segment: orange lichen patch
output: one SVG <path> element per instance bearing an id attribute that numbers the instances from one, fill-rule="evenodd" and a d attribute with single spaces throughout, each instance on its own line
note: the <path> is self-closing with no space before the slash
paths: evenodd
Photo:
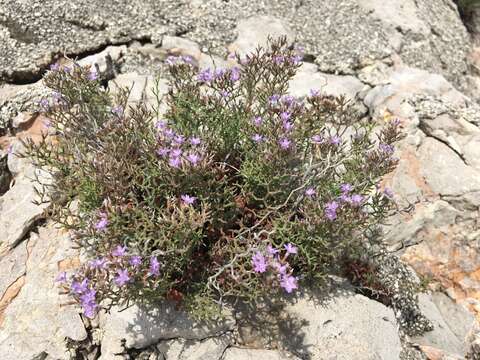
<path id="1" fill-rule="evenodd" d="M 20 277 L 8 287 L 3 295 L 0 299 L 0 328 L 3 324 L 4 320 L 4 313 L 6 309 L 9 305 L 16 297 L 19 293 L 25 283 L 25 275 L 23 275 Z"/>
<path id="2" fill-rule="evenodd" d="M 446 358 L 445 357 L 444 353 L 440 350 L 436 348 L 429 346 L 421 345 L 420 348 L 421 350 L 427 358 L 429 360 L 443 360 Z"/>
<path id="3" fill-rule="evenodd" d="M 48 126 L 50 122 L 48 118 L 41 114 L 37 114 L 24 126 L 20 127 L 20 131 L 16 134 L 17 139 L 25 140 L 28 138 L 32 139 L 35 142 L 39 142 L 42 138 L 48 131 Z"/>
<path id="4" fill-rule="evenodd" d="M 57 262 L 58 270 L 61 271 L 66 271 L 74 269 L 79 267 L 80 265 L 80 260 L 78 256 L 76 257 L 68 258 Z"/>
<path id="5" fill-rule="evenodd" d="M 407 173 L 414 181 L 417 187 L 422 190 L 425 198 L 429 198 L 432 197 L 437 198 L 438 196 L 430 187 L 425 180 L 421 172 L 422 166 L 417 158 L 416 154 L 414 149 L 410 147 L 405 147 L 402 152 L 401 159 L 405 162 Z M 404 176 L 404 174 L 401 175 Z"/>

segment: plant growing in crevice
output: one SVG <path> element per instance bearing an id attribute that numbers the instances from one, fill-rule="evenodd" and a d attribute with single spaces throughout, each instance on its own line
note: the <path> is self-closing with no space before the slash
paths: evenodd
<path id="1" fill-rule="evenodd" d="M 380 128 L 371 120 L 361 117 L 344 97 L 325 96 L 315 89 L 302 100 L 288 95 L 289 82 L 301 64 L 301 54 L 282 37 L 242 58 L 235 54 L 238 65 L 230 68 L 198 70 L 188 57 L 168 58 L 171 88 L 167 97 L 168 112 L 159 119 L 158 103 L 152 108 L 146 103 L 128 107 L 128 89 L 112 94 L 100 86 L 94 70 L 77 66 L 54 66 L 43 81 L 52 91 L 52 96 L 41 103 L 51 120 L 51 134 L 38 144 L 26 143 L 27 153 L 55 178 L 46 195 L 51 203 L 54 219 L 73 232 L 75 240 L 91 259 L 72 275 L 60 274 L 59 280 L 82 305 L 86 316 L 92 317 L 103 306 L 170 299 L 199 317 L 206 318 L 218 314 L 217 306 L 234 299 L 253 301 L 261 296 L 291 293 L 308 281 L 321 282 L 329 273 L 341 273 L 344 261 L 378 251 L 382 247 L 376 230 L 393 209 L 392 193 L 377 188 L 378 180 L 397 165 L 393 145 L 400 137 L 398 121 L 390 121 Z"/>

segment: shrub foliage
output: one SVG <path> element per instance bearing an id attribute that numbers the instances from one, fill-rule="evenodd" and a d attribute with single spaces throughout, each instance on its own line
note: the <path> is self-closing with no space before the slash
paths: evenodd
<path id="1" fill-rule="evenodd" d="M 231 299 L 255 300 L 258 296 L 290 293 L 307 281 L 321 281 L 327 274 L 340 272 L 342 265 L 350 260 L 367 256 L 380 246 L 377 229 L 392 209 L 391 193 L 379 189 L 378 180 L 396 166 L 393 143 L 399 139 L 398 123 L 392 120 L 380 127 L 360 115 L 344 97 L 325 96 L 317 89 L 301 100 L 288 94 L 289 82 L 301 65 L 300 50 L 279 39 L 245 57 L 234 55 L 231 60 L 238 65 L 223 69 L 198 70 L 189 57 L 168 58 L 171 87 L 167 97 L 168 111 L 160 116 L 160 100 L 152 106 L 146 102 L 128 107 L 128 88 L 112 94 L 102 87 L 94 69 L 54 65 L 43 80 L 53 95 L 41 102 L 51 121 L 49 136 L 39 143 L 27 143 L 27 152 L 37 164 L 51 173 L 54 182 L 45 186 L 54 219 L 73 232 L 75 240 L 85 251 L 90 260 L 68 278 L 62 273 L 58 279 L 81 304 L 87 316 L 94 316 L 99 307 L 138 301 L 175 300 L 200 318 L 213 314 L 217 305 Z"/>

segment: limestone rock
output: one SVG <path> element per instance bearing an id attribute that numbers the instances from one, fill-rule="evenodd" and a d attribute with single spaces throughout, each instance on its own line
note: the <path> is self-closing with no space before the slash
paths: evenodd
<path id="1" fill-rule="evenodd" d="M 280 19 L 269 16 L 257 16 L 239 21 L 236 29 L 238 36 L 234 43 L 229 46 L 229 51 L 239 53 L 242 57 L 255 50 L 259 46 L 265 46 L 269 37 L 269 36 L 275 38 L 286 35 L 290 42 L 294 39 L 294 34 L 285 22 Z"/>
<path id="2" fill-rule="evenodd" d="M 112 355 L 122 351 L 122 341 L 124 341 L 125 347 L 139 349 L 149 346 L 163 339 L 181 338 L 191 340 L 200 340 L 222 334 L 233 329 L 234 323 L 232 319 L 227 319 L 219 323 L 211 324 L 198 323 L 190 319 L 186 313 L 175 310 L 174 305 L 169 303 L 164 303 L 163 305 L 150 308 L 146 308 L 134 305 L 122 311 L 117 308 L 112 309 L 109 313 L 104 315 L 103 324 L 104 335 L 101 344 L 102 359 L 106 360 Z"/>
<path id="3" fill-rule="evenodd" d="M 228 336 L 220 336 L 222 337 L 209 338 L 199 341 L 181 339 L 177 339 L 163 342 L 157 345 L 157 349 L 161 352 L 166 360 L 218 360 L 222 359 L 222 356 L 226 349 L 232 341 Z"/>
<path id="4" fill-rule="evenodd" d="M 32 234 L 27 244 L 26 274 L 16 295 L 10 302 L 6 308 L 1 310 L 3 314 L 2 321 L 0 325 L 0 351 L 2 359 L 9 360 L 19 359 L 32 360 L 38 358 L 35 356 L 49 356 L 56 359 L 70 359 L 66 347 L 65 338 L 80 341 L 86 339 L 87 335 L 83 324 L 76 308 L 66 304 L 69 300 L 64 296 L 59 294 L 59 289 L 54 283 L 59 271 L 58 263 L 67 258 L 75 256 L 75 252 L 71 248 L 71 242 L 68 235 L 50 224 L 45 227 L 39 228 L 39 234 Z M 6 276 L 2 266 L 2 277 Z"/>
<path id="5" fill-rule="evenodd" d="M 275 350 L 246 349 L 241 348 L 231 347 L 226 350 L 224 356 L 221 360 L 255 360 L 259 359 L 266 360 L 278 360 L 299 359 L 296 357 L 290 356 Z"/>

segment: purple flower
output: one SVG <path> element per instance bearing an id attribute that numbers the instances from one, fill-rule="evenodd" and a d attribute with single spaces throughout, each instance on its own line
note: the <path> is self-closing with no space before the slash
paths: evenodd
<path id="1" fill-rule="evenodd" d="M 297 281 L 298 280 L 294 277 L 290 275 L 284 275 L 281 280 L 280 282 L 280 286 L 285 289 L 285 290 L 287 293 L 291 293 L 293 290 L 298 288 Z"/>
<path id="2" fill-rule="evenodd" d="M 121 270 L 123 269 L 119 269 L 118 271 L 117 269 L 117 276 L 114 281 L 115 281 L 116 284 L 121 287 L 122 286 L 129 282 L 131 278 L 130 277 L 127 269 Z"/>
<path id="3" fill-rule="evenodd" d="M 187 55 L 185 56 L 181 56 L 180 59 L 181 60 L 185 63 L 188 64 L 192 64 L 193 62 L 193 58 L 191 56 Z"/>
<path id="4" fill-rule="evenodd" d="M 174 168 L 179 168 L 181 164 L 181 160 L 180 157 L 175 157 L 171 156 L 169 160 L 169 165 Z"/>
<path id="5" fill-rule="evenodd" d="M 291 107 L 296 103 L 296 100 L 294 96 L 290 95 L 284 95 L 283 97 L 282 95 L 281 101 L 290 108 Z"/>
<path id="6" fill-rule="evenodd" d="M 88 317 L 88 318 L 92 318 L 95 316 L 96 310 L 98 306 L 96 302 L 96 291 L 93 289 L 91 289 L 86 292 L 80 297 L 81 305 L 83 309 L 84 315 Z"/>
<path id="7" fill-rule="evenodd" d="M 277 262 L 275 265 L 275 266 L 277 270 L 280 275 L 285 275 L 287 270 L 287 266 L 286 264 L 282 265 L 282 264 Z"/>
<path id="8" fill-rule="evenodd" d="M 163 131 L 163 134 L 168 138 L 173 138 L 175 136 L 175 132 L 171 129 L 168 128 Z"/>
<path id="9" fill-rule="evenodd" d="M 124 113 L 124 109 L 123 106 L 119 105 L 112 108 L 111 112 L 118 117 L 122 117 Z"/>
<path id="10" fill-rule="evenodd" d="M 214 77 L 217 78 L 223 77 L 226 73 L 226 69 L 221 68 L 217 68 L 214 73 Z"/>
<path id="11" fill-rule="evenodd" d="M 385 196 L 389 197 L 387 198 L 392 198 L 394 197 L 394 193 L 392 189 L 387 187 L 386 187 L 383 192 Z"/>
<path id="12" fill-rule="evenodd" d="M 351 203 L 352 201 L 351 196 L 346 193 L 342 193 L 339 198 L 341 202 Z"/>
<path id="13" fill-rule="evenodd" d="M 262 273 L 266 271 L 267 266 L 265 257 L 259 252 L 257 251 L 252 258 L 252 263 L 254 267 L 254 271 L 258 273 Z"/>
<path id="14" fill-rule="evenodd" d="M 77 282 L 79 281 L 74 280 L 71 285 L 71 289 L 75 294 L 79 295 L 87 291 L 89 282 L 87 278 L 86 278 L 81 282 Z"/>
<path id="15" fill-rule="evenodd" d="M 267 252 L 271 255 L 276 255 L 279 251 L 279 250 L 274 248 L 274 247 L 271 246 L 271 244 L 268 244 L 267 247 Z"/>
<path id="16" fill-rule="evenodd" d="M 196 201 L 196 197 L 190 196 L 186 194 L 182 194 L 181 197 L 182 202 L 186 205 L 192 205 Z"/>
<path id="17" fill-rule="evenodd" d="M 68 66 L 64 66 L 62 70 L 64 71 L 62 72 L 69 73 L 72 71 L 72 68 Z"/>
<path id="18" fill-rule="evenodd" d="M 252 121 L 256 127 L 261 126 L 263 121 L 262 117 L 258 116 L 255 116 Z"/>
<path id="19" fill-rule="evenodd" d="M 94 226 L 97 231 L 105 231 L 109 223 L 107 216 L 108 215 L 104 212 L 101 212 L 100 215 L 100 220 L 97 222 L 96 222 L 95 226 Z"/>
<path id="20" fill-rule="evenodd" d="M 13 149 L 13 145 L 11 144 L 8 146 L 7 153 L 11 155 L 11 153 L 12 155 L 14 151 Z"/>
<path id="21" fill-rule="evenodd" d="M 285 59 L 285 57 L 283 56 L 276 56 L 273 58 L 273 62 L 277 65 L 280 65 L 284 63 Z"/>
<path id="22" fill-rule="evenodd" d="M 363 203 L 364 199 L 363 195 L 355 194 L 351 196 L 351 203 L 355 206 L 359 206 Z"/>
<path id="23" fill-rule="evenodd" d="M 201 142 L 200 138 L 195 137 L 191 137 L 193 138 L 190 138 L 190 143 L 195 146 L 199 145 Z"/>
<path id="24" fill-rule="evenodd" d="M 290 140 L 286 138 L 283 138 L 279 140 L 279 144 L 280 146 L 283 150 L 287 150 L 289 149 L 291 145 L 291 141 Z"/>
<path id="25" fill-rule="evenodd" d="M 235 52 L 230 52 L 227 57 L 229 59 L 235 60 L 237 56 Z"/>
<path id="26" fill-rule="evenodd" d="M 160 264 L 157 258 L 157 257 L 152 256 L 150 259 L 149 273 L 147 274 L 152 275 L 159 276 L 160 272 Z"/>
<path id="27" fill-rule="evenodd" d="M 341 142 L 341 138 L 337 136 L 333 136 L 330 138 L 330 142 L 331 144 L 336 146 L 340 144 Z"/>
<path id="28" fill-rule="evenodd" d="M 95 302 L 96 290 L 94 289 L 88 289 L 87 292 L 86 290 L 82 296 L 80 296 L 80 301 L 83 303 L 90 303 Z"/>
<path id="29" fill-rule="evenodd" d="M 238 67 L 234 67 L 231 69 L 230 76 L 230 80 L 233 82 L 235 82 L 239 80 L 240 78 L 240 69 Z"/>
<path id="30" fill-rule="evenodd" d="M 163 157 L 167 156 L 170 151 L 170 149 L 166 148 L 160 148 L 156 150 L 156 152 L 159 156 Z"/>
<path id="31" fill-rule="evenodd" d="M 297 247 L 290 243 L 288 243 L 284 245 L 284 247 L 286 251 L 287 255 L 292 254 L 296 254 L 298 250 Z"/>
<path id="32" fill-rule="evenodd" d="M 384 152 L 385 154 L 389 155 L 394 153 L 394 148 L 393 146 L 388 144 L 380 143 L 379 146 L 380 151 Z"/>
<path id="33" fill-rule="evenodd" d="M 183 144 L 185 140 L 184 136 L 180 135 L 176 135 L 173 140 L 174 143 L 178 145 L 179 145 Z M 181 150 L 179 155 L 173 155 L 176 156 L 180 156 L 181 152 Z"/>
<path id="34" fill-rule="evenodd" d="M 48 100 L 44 98 L 45 99 L 40 100 L 39 104 L 41 108 L 45 111 L 48 111 L 50 107 L 50 104 Z"/>
<path id="35" fill-rule="evenodd" d="M 255 134 L 252 136 L 252 140 L 257 143 L 262 142 L 264 139 L 265 138 L 261 135 L 259 134 Z"/>
<path id="36" fill-rule="evenodd" d="M 221 90 L 220 93 L 221 97 L 223 98 L 227 98 L 232 94 L 229 91 L 225 90 Z"/>
<path id="37" fill-rule="evenodd" d="M 280 95 L 273 95 L 269 97 L 269 102 L 271 106 L 277 105 L 280 98 Z"/>
<path id="38" fill-rule="evenodd" d="M 316 194 L 316 190 L 313 188 L 308 188 L 307 190 L 306 188 L 305 194 L 306 196 L 311 198 L 315 196 Z"/>
<path id="39" fill-rule="evenodd" d="M 324 142 L 324 140 L 322 136 L 320 135 L 313 135 L 311 139 L 313 143 L 320 144 Z"/>
<path id="40" fill-rule="evenodd" d="M 200 82 L 206 83 L 210 83 L 214 78 L 214 75 L 212 71 L 208 68 L 200 72 L 197 76 L 197 80 Z"/>
<path id="41" fill-rule="evenodd" d="M 180 157 L 182 154 L 182 150 L 180 149 L 173 149 L 172 151 L 171 149 L 170 155 L 171 153 L 171 157 Z"/>
<path id="42" fill-rule="evenodd" d="M 166 64 L 170 66 L 175 65 L 178 61 L 178 57 L 174 56 L 168 56 L 165 61 Z"/>
<path id="43" fill-rule="evenodd" d="M 301 63 L 303 59 L 303 56 L 299 55 L 296 55 L 290 58 L 291 62 L 295 65 L 297 65 Z"/>
<path id="44" fill-rule="evenodd" d="M 350 193 L 353 189 L 352 185 L 348 184 L 349 183 L 345 183 L 340 185 L 340 189 L 342 192 L 343 193 Z"/>
<path id="45" fill-rule="evenodd" d="M 95 317 L 96 312 L 96 308 L 99 306 L 95 303 L 90 303 L 86 304 L 82 304 L 83 312 L 86 317 L 91 319 Z"/>
<path id="46" fill-rule="evenodd" d="M 58 62 L 54 62 L 56 63 L 50 65 L 50 70 L 53 71 L 59 71 L 60 67 L 60 64 Z"/>
<path id="47" fill-rule="evenodd" d="M 320 92 L 319 90 L 315 89 L 310 89 L 309 94 L 312 98 L 313 97 L 319 96 Z"/>
<path id="48" fill-rule="evenodd" d="M 280 115 L 281 120 L 285 122 L 289 120 L 291 116 L 292 115 L 288 112 L 283 111 Z"/>
<path id="49" fill-rule="evenodd" d="M 137 255 L 133 256 L 129 259 L 129 264 L 136 268 L 141 265 L 142 261 L 142 257 Z"/>
<path id="50" fill-rule="evenodd" d="M 293 124 L 290 122 L 287 121 L 283 123 L 283 127 L 286 132 L 287 130 L 287 132 L 292 130 L 293 128 Z"/>
<path id="51" fill-rule="evenodd" d="M 326 204 L 325 211 L 325 215 L 328 219 L 332 221 L 336 219 L 337 215 L 337 213 L 336 212 L 339 206 L 337 202 L 335 201 L 331 201 Z"/>
<path id="52" fill-rule="evenodd" d="M 128 250 L 126 246 L 117 245 L 117 247 L 112 251 L 112 255 L 116 257 L 121 257 L 126 255 L 127 250 Z"/>
<path id="53" fill-rule="evenodd" d="M 59 273 L 56 278 L 55 280 L 56 282 L 65 283 L 67 282 L 67 276 L 65 271 L 64 271 L 60 273 Z"/>
<path id="54" fill-rule="evenodd" d="M 96 69 L 94 68 L 92 68 L 88 74 L 87 77 L 88 80 L 93 81 L 97 80 L 98 78 L 98 74 Z"/>
<path id="55" fill-rule="evenodd" d="M 94 269 L 105 269 L 107 264 L 107 262 L 106 258 L 102 257 L 91 261 L 90 263 L 90 267 Z"/>
<path id="56" fill-rule="evenodd" d="M 166 128 L 167 124 L 167 122 L 163 120 L 160 120 L 155 123 L 155 128 L 160 130 L 164 130 Z"/>
<path id="57" fill-rule="evenodd" d="M 197 164 L 201 159 L 201 158 L 198 154 L 194 153 L 191 153 L 186 157 L 189 162 L 194 166 L 198 165 Z"/>

